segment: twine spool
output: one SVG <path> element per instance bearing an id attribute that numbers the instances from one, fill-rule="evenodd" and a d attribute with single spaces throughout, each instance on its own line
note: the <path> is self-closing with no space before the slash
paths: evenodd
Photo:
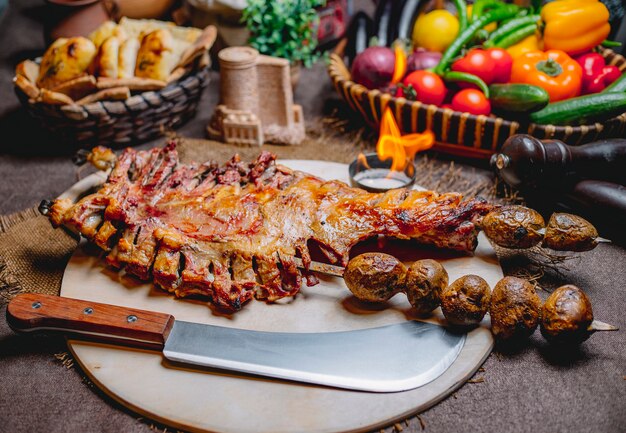
<path id="1" fill-rule="evenodd" d="M 230 47 L 220 51 L 218 55 L 221 71 L 221 80 L 220 93 L 221 103 L 230 109 L 237 110 L 248 111 L 257 114 L 259 103 L 257 80 L 258 80 L 256 66 L 259 54 L 257 50 L 249 47 Z"/>

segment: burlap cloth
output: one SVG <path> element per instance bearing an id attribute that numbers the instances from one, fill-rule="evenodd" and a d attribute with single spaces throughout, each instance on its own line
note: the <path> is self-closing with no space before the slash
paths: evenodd
<path id="1" fill-rule="evenodd" d="M 583 287 L 591 298 L 596 318 L 620 327 L 623 331 L 594 335 L 577 350 L 566 353 L 555 350 L 546 344 L 538 332 L 528 341 L 517 347 L 498 348 L 472 380 L 451 396 L 423 413 L 385 431 L 426 432 L 626 432 L 626 296 L 626 252 L 618 246 L 606 244 L 560 265 L 561 273 L 549 272 L 540 281 L 547 288 L 566 281 Z M 20 109 L 12 93 L 12 70 L 17 61 L 42 54 L 44 47 L 42 28 L 47 16 L 43 0 L 24 0 L 11 3 L 0 23 L 0 182 L 0 214 L 9 215 L 0 218 L 1 296 L 6 299 L 20 290 L 58 292 L 62 272 L 76 242 L 61 230 L 55 230 L 32 208 L 42 199 L 55 197 L 88 172 L 77 172 L 69 160 L 70 153 L 40 130 Z M 145 432 L 167 429 L 139 417 L 112 401 L 87 381 L 68 355 L 65 340 L 59 336 L 15 335 L 0 318 L 0 432 Z M 294 148 L 271 147 L 282 158 L 334 160 L 346 163 L 372 143 L 357 133 L 335 134 L 343 125 L 335 121 L 330 129 L 311 121 L 340 107 L 321 62 L 311 70 L 304 70 L 295 97 L 304 109 L 306 122 L 314 131 L 307 144 Z M 422 186 L 442 191 L 456 190 L 493 198 L 494 187 L 488 172 L 463 165 L 420 159 L 418 169 Z M 215 76 L 202 98 L 197 117 L 178 131 L 186 137 L 202 137 L 207 122 L 217 101 L 217 81 Z M 180 147 L 183 158 L 200 160 L 211 158 L 223 161 L 233 155 L 235 149 L 222 144 L 187 141 Z M 507 273 L 529 269 L 506 261 L 504 265 Z M 259 149 L 238 149 L 246 160 L 255 155 Z M 364 0 L 356 3 L 358 7 L 370 7 L 374 3 Z M 291 416 L 277 408 L 276 416 Z M 4 316 L 5 307 L 0 305 L 0 316 Z"/>

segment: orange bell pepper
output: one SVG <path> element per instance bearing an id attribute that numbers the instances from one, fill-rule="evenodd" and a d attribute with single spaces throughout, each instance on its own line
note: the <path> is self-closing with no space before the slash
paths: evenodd
<path id="1" fill-rule="evenodd" d="M 550 50 L 545 52 L 537 51 L 533 51 L 522 54 L 513 60 L 511 78 L 510 82 L 515 83 L 524 83 L 538 86 L 546 90 L 550 97 L 550 102 L 554 102 L 574 97 L 579 95 L 581 91 L 582 81 L 582 69 L 580 65 L 565 52 L 558 50 Z"/>
<path id="2" fill-rule="evenodd" d="M 605 40 L 610 31 L 609 12 L 605 5 L 597 0 L 556 0 L 548 3 L 542 8 L 541 13 L 543 33 L 544 48 L 561 50 L 571 54 L 583 53 L 590 50 Z"/>

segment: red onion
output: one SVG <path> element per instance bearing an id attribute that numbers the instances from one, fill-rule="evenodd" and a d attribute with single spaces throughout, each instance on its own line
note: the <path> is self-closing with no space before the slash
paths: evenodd
<path id="1" fill-rule="evenodd" d="M 352 79 L 356 82 L 363 85 L 369 89 L 376 89 L 387 86 L 391 81 L 395 67 L 395 54 L 389 47 L 373 46 L 366 49 L 355 57 L 352 66 Z"/>
<path id="2" fill-rule="evenodd" d="M 406 74 L 410 73 L 417 70 L 421 70 L 433 68 L 441 61 L 442 54 L 438 52 L 431 52 L 426 50 L 422 48 L 419 48 L 409 56 L 407 60 L 407 69 Z"/>

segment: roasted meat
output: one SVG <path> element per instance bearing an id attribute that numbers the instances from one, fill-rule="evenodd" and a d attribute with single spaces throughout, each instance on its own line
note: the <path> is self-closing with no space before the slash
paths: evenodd
<path id="1" fill-rule="evenodd" d="M 179 162 L 174 143 L 163 148 L 146 151 L 126 150 L 116 159 L 100 147 L 92 152 L 90 161 L 100 167 L 109 164 L 112 168 L 108 178 L 98 192 L 86 196 L 75 203 L 66 199 L 56 200 L 51 206 L 48 214 L 54 226 L 64 225 L 76 230 L 101 248 L 108 251 L 107 262 L 114 267 L 126 267 L 126 272 L 145 280 L 153 279 L 157 285 L 179 296 L 198 294 L 207 296 L 219 307 L 236 310 L 252 297 L 272 301 L 297 294 L 304 276 L 309 286 L 317 283 L 315 276 L 308 271 L 311 247 L 319 248 L 331 263 L 346 265 L 351 247 L 360 241 L 378 235 L 406 239 L 451 249 L 472 251 L 476 246 L 477 224 L 493 207 L 480 199 L 463 200 L 460 195 L 399 189 L 380 194 L 369 193 L 337 181 L 325 181 L 312 175 L 277 165 L 273 154 L 264 152 L 250 164 L 244 163 L 236 156 L 221 167 L 212 162 L 186 165 Z M 295 257 L 300 257 L 303 264 L 302 272 L 296 267 Z"/>

